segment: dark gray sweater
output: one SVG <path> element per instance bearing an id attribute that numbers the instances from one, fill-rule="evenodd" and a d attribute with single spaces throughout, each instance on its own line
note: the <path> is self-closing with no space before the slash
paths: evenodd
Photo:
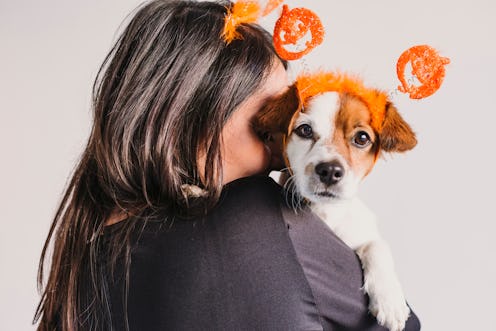
<path id="1" fill-rule="evenodd" d="M 319 220 L 306 209 L 296 215 L 284 204 L 280 187 L 269 177 L 248 177 L 233 182 L 225 186 L 218 206 L 204 219 L 190 220 L 175 219 L 173 223 L 149 222 L 141 236 L 137 235 L 132 253 L 127 306 L 130 330 L 364 330 L 384 330 L 367 311 L 367 298 L 360 289 L 363 279 L 360 263 L 356 255 Z M 125 330 L 123 281 L 109 282 L 113 326 L 117 330 Z M 420 324 L 413 312 L 407 324 L 407 330 L 420 330 Z M 122 267 L 118 265 L 116 274 L 123 273 Z M 111 228 L 105 235 L 112 236 Z"/>

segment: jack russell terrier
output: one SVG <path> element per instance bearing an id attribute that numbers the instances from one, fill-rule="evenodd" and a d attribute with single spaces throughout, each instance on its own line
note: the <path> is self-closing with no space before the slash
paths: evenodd
<path id="1" fill-rule="evenodd" d="M 254 120 L 255 128 L 268 137 L 281 137 L 282 153 L 287 169 L 280 178 L 285 184 L 294 187 L 298 195 L 308 202 L 312 211 L 320 217 L 339 238 L 355 251 L 360 259 L 364 273 L 363 290 L 370 296 L 369 310 L 377 319 L 380 324 L 394 331 L 403 330 L 410 313 L 399 281 L 394 269 L 392 255 L 388 246 L 379 233 L 374 214 L 355 196 L 361 181 L 372 169 L 381 152 L 403 152 L 412 149 L 417 143 L 414 132 L 399 114 L 384 92 L 366 87 L 357 77 L 330 71 L 301 76 L 283 95 L 269 102 Z"/>

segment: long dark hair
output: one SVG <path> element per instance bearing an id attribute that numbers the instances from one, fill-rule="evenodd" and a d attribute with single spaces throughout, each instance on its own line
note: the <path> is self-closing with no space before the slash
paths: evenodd
<path id="1" fill-rule="evenodd" d="M 112 329 L 105 285 L 105 272 L 100 262 L 101 234 L 109 217 L 117 212 L 129 215 L 113 236 L 110 244 L 112 255 L 104 264 L 113 264 L 118 254 L 124 252 L 127 267 L 129 271 L 130 234 L 138 227 L 142 227 L 146 220 L 157 215 L 176 215 L 185 216 L 206 213 L 217 203 L 222 188 L 221 133 L 223 126 L 237 107 L 261 85 L 278 58 L 273 49 L 270 34 L 255 24 L 242 25 L 237 29 L 243 38 L 227 44 L 220 38 L 229 2 L 151 1 L 140 7 L 102 64 L 93 87 L 93 103 L 94 117 L 92 129 L 87 145 L 67 187 L 54 218 L 41 255 L 37 284 L 42 288 L 46 256 L 53 239 L 53 251 L 48 278 L 33 323 L 39 322 L 38 330 L 73 330 Z M 185 184 L 194 184 L 205 188 L 209 195 L 193 204 L 180 187 Z M 198 155 L 203 155 L 206 161 L 203 168 L 199 169 Z"/>

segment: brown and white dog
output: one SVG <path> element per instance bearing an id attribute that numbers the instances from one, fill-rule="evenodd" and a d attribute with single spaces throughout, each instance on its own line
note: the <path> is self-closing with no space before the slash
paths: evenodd
<path id="1" fill-rule="evenodd" d="M 372 169 L 380 152 L 402 152 L 412 149 L 416 144 L 415 134 L 383 92 L 365 87 L 358 78 L 338 73 L 318 73 L 301 77 L 282 96 L 270 101 L 257 117 L 254 124 L 260 132 L 273 137 L 282 136 L 282 153 L 288 170 L 283 178 L 287 185 L 295 187 L 298 194 L 308 202 L 312 210 L 350 247 L 355 250 L 361 261 L 364 272 L 364 290 L 370 297 L 369 310 L 374 314 L 380 324 L 394 331 L 403 330 L 410 311 L 406 303 L 402 289 L 394 269 L 391 252 L 379 233 L 374 214 L 355 196 L 361 181 Z"/>

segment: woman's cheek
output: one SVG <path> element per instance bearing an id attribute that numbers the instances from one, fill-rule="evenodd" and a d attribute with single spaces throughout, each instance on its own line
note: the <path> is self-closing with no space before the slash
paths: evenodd
<path id="1" fill-rule="evenodd" d="M 253 145 L 253 150 L 251 154 L 251 160 L 246 160 L 252 164 L 253 174 L 259 174 L 265 172 L 268 168 L 270 164 L 271 156 L 271 152 L 270 148 L 266 145 L 255 135 L 253 140 L 252 147 Z"/>
<path id="2" fill-rule="evenodd" d="M 272 155 L 272 151 L 269 145 L 262 141 L 257 135 L 256 137 L 260 150 L 261 163 L 261 167 L 260 172 L 265 172 L 269 169 L 271 161 Z"/>

